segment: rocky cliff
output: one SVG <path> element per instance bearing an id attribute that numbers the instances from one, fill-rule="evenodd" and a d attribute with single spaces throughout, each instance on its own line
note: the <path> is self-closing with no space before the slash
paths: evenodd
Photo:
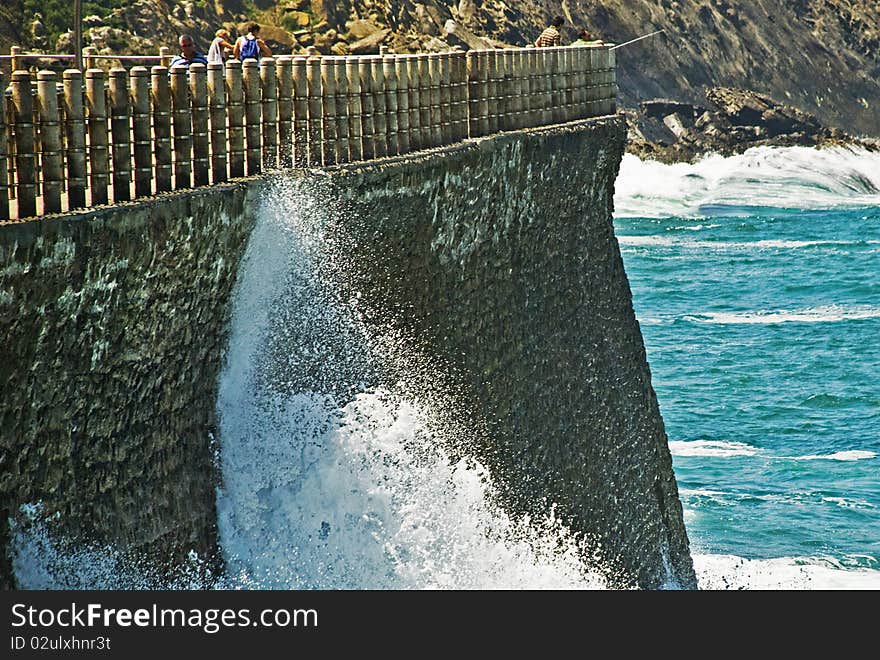
<path id="1" fill-rule="evenodd" d="M 855 134 L 880 135 L 880 7 L 875 0 L 656 0 L 543 0 L 537 3 L 496 0 L 273 0 L 217 0 L 209 1 L 137 0 L 94 20 L 90 30 L 100 46 L 111 48 L 144 48 L 146 43 L 174 45 L 176 35 L 183 31 L 194 32 L 204 45 L 221 24 L 234 28 L 253 18 L 270 28 L 263 34 L 279 52 L 292 52 L 313 44 L 325 53 L 375 52 L 381 42 L 398 51 L 447 49 L 453 42 L 465 47 L 489 44 L 525 45 L 532 42 L 549 16 L 561 14 L 569 21 L 563 31 L 566 40 L 573 39 L 573 26 L 587 26 L 605 40 L 620 43 L 657 29 L 666 32 L 618 51 L 618 79 L 622 104 L 633 109 L 643 100 L 659 97 L 702 105 L 708 88 L 720 86 L 754 90 L 814 115 L 824 124 Z M 25 0 L 14 0 L 0 19 L 0 47 L 29 36 L 30 15 L 22 20 Z M 458 35 L 447 36 L 447 20 L 454 19 L 459 27 Z"/>
<path id="2" fill-rule="evenodd" d="M 839 129 L 824 127 L 815 116 L 752 91 L 719 87 L 707 89 L 704 105 L 661 99 L 640 102 L 638 108 L 624 110 L 628 126 L 628 151 L 642 158 L 668 162 L 693 161 L 710 152 L 727 155 L 741 153 L 749 148 L 763 146 L 802 146 L 819 147 L 848 145 L 872 151 L 880 150 L 880 140 L 873 138 L 857 138 Z"/>

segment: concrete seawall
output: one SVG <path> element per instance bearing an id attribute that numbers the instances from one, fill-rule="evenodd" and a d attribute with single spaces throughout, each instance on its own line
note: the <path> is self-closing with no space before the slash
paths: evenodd
<path id="1" fill-rule="evenodd" d="M 229 296 L 253 220 L 249 213 L 258 184 L 247 181 L 92 212 L 0 226 L 0 361 L 2 465 L 0 492 L 4 518 L 22 503 L 43 501 L 45 516 L 61 513 L 61 529 L 85 540 L 110 541 L 120 547 L 144 551 L 165 563 L 193 549 L 204 557 L 215 549 L 214 474 L 210 442 L 215 423 L 216 382 L 223 348 Z M 4 560 L 8 530 L 5 520 L 1 526 Z M 9 580 L 9 563 L 1 573 Z"/>
<path id="2" fill-rule="evenodd" d="M 59 511 L 67 533 L 156 552 L 170 560 L 192 549 L 207 557 L 216 544 L 215 471 L 212 460 L 217 380 L 225 344 L 231 291 L 259 198 L 280 177 L 306 177 L 329 206 L 342 209 L 328 228 L 337 246 L 358 245 L 338 281 L 363 297 L 366 323 L 393 327 L 418 340 L 418 348 L 449 368 L 450 384 L 481 430 L 468 449 L 492 469 L 510 511 L 539 514 L 554 502 L 561 521 L 589 537 L 591 547 L 612 571 L 614 584 L 659 587 L 671 579 L 686 587 L 696 586 L 669 451 L 611 220 L 613 185 L 624 146 L 625 128 L 617 117 L 495 136 L 375 164 L 341 166 L 324 173 L 283 173 L 92 213 L 0 227 L 0 329 L 6 339 L 0 358 L 3 469 L 0 491 L 6 515 L 14 515 L 21 504 L 42 500 L 48 512 Z"/>

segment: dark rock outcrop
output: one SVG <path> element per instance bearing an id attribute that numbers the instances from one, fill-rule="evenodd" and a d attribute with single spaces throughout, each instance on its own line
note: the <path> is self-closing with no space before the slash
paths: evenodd
<path id="1" fill-rule="evenodd" d="M 629 138 L 628 151 L 641 157 L 668 162 L 691 161 L 707 153 L 735 154 L 756 146 L 824 146 L 850 144 L 873 150 L 880 147 L 876 140 L 857 138 L 837 129 L 823 126 L 817 118 L 791 106 L 779 103 L 766 96 L 749 91 L 717 87 L 706 92 L 707 107 L 663 99 L 642 102 L 637 111 L 626 110 Z"/>

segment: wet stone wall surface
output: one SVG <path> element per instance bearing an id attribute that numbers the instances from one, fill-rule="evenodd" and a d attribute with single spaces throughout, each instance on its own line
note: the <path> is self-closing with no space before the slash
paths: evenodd
<path id="1" fill-rule="evenodd" d="M 228 318 L 228 301 L 253 219 L 247 197 L 256 193 L 253 180 L 85 213 L 0 226 L 0 467 L 0 549 L 5 551 L 10 540 L 7 516 L 20 516 L 20 505 L 42 503 L 44 517 L 59 520 L 55 528 L 82 543 L 104 542 L 126 551 L 139 551 L 168 565 L 193 550 L 203 557 L 216 555 L 215 472 L 212 456 L 217 381 Z M 10 557 L 3 551 L 0 583 L 13 585 Z"/>
<path id="2" fill-rule="evenodd" d="M 283 173 L 72 216 L 0 226 L 0 510 L 4 517 L 19 515 L 20 505 L 41 502 L 71 533 L 149 552 L 174 563 L 192 549 L 204 556 L 217 555 L 214 450 L 217 384 L 226 342 L 232 287 L 261 199 L 273 177 L 305 179 L 331 217 L 326 233 L 341 287 L 356 295 L 365 322 L 413 339 L 415 348 L 443 371 L 475 434 L 463 434 L 464 450 L 488 465 L 510 511 L 543 517 L 553 504 L 563 522 L 588 538 L 590 549 L 613 574 L 613 585 L 655 588 L 671 582 L 690 588 L 696 584 L 666 437 L 611 220 L 613 187 L 627 134 L 622 118 L 610 117 L 490 137 L 404 157 L 322 171 Z M 2 552 L 0 583 L 14 585 L 8 552 Z M 9 526 L 0 520 L 0 551 L 9 545 Z"/>
<path id="3" fill-rule="evenodd" d="M 666 435 L 612 222 L 613 186 L 625 144 L 625 127 L 618 117 L 498 136 L 454 147 L 425 158 L 385 166 L 341 168 L 330 184 L 344 211 L 336 229 L 340 246 L 356 246 L 357 258 L 344 260 L 349 271 L 342 277 L 366 303 L 360 307 L 378 328 L 395 327 L 400 335 L 412 337 L 456 382 L 483 433 L 474 433 L 472 450 L 490 467 L 512 511 L 541 517 L 552 503 L 572 530 L 589 535 L 591 546 L 617 586 L 696 586 Z"/>

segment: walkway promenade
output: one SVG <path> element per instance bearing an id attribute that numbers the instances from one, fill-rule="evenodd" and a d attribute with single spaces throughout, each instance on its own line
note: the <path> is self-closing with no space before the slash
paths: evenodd
<path id="1" fill-rule="evenodd" d="M 332 57 L 287 56 L 213 64 L 169 69 L 163 66 L 63 71 L 60 81 L 55 71 L 14 70 L 9 81 L 0 77 L 0 89 L 5 89 L 0 110 L 0 221 L 28 219 L 45 214 L 131 200 L 173 190 L 208 185 L 281 168 L 323 167 L 408 153 L 505 131 L 555 124 L 614 113 L 616 89 L 614 52 L 606 46 L 485 50 L 431 54 Z"/>

